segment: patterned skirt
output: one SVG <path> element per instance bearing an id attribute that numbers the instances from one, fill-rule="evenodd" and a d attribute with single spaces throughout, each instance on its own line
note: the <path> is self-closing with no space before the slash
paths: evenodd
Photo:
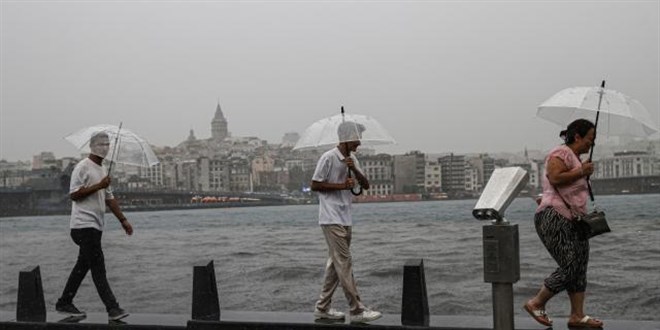
<path id="1" fill-rule="evenodd" d="M 586 277 L 589 254 L 589 243 L 588 239 L 584 234 L 582 228 L 578 222 L 570 220 L 561 215 L 552 208 L 548 207 L 535 215 L 535 225 L 537 233 L 547 250 L 557 263 L 559 267 L 548 277 L 544 281 L 544 285 L 555 294 L 565 290 L 570 293 L 575 292 L 585 292 L 587 284 Z"/>

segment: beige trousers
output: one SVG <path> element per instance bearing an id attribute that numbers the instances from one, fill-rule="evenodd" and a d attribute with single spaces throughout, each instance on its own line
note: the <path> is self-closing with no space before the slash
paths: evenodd
<path id="1" fill-rule="evenodd" d="M 322 291 L 319 299 L 316 304 L 316 308 L 323 311 L 327 311 L 330 307 L 333 294 L 340 283 L 350 307 L 350 311 L 352 315 L 361 313 L 365 308 L 361 301 L 360 297 L 357 290 L 357 285 L 352 272 L 352 259 L 350 251 L 351 233 L 351 227 L 339 225 L 321 225 L 328 247 L 329 257 L 326 264 L 324 281 Z"/>

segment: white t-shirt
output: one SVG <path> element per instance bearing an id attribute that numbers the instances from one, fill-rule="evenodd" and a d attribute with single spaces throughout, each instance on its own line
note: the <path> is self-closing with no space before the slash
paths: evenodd
<path id="1" fill-rule="evenodd" d="M 334 224 L 339 224 L 345 226 L 352 226 L 352 219 L 351 208 L 353 196 L 349 190 L 336 190 L 332 191 L 325 191 L 319 192 L 319 225 Z M 336 147 L 322 154 L 319 160 L 312 178 L 312 181 L 334 183 L 345 183 L 348 173 L 348 167 L 343 161 L 345 157 L 341 153 Z M 351 156 L 357 168 L 359 169 L 359 164 L 355 156 Z"/>
<path id="2" fill-rule="evenodd" d="M 104 227 L 104 215 L 106 208 L 105 199 L 115 199 L 109 187 L 91 194 L 85 198 L 77 201 L 73 201 L 70 222 L 70 229 L 90 228 L 94 228 L 102 231 Z M 85 158 L 76 164 L 71 176 L 69 195 L 83 187 L 88 187 L 101 181 L 106 175 L 106 169 L 95 163 L 90 158 Z"/>

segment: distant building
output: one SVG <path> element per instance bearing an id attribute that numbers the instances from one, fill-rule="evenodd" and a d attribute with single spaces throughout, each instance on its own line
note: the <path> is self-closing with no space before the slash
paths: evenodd
<path id="1" fill-rule="evenodd" d="M 234 192 L 246 192 L 251 190 L 251 177 L 250 164 L 249 160 L 245 157 L 232 157 L 229 162 L 229 191 Z"/>
<path id="2" fill-rule="evenodd" d="M 425 180 L 425 164 L 426 162 L 424 153 L 417 151 L 413 151 L 402 155 L 394 155 L 394 193 L 398 194 L 405 193 L 420 193 L 424 192 Z"/>
<path id="3" fill-rule="evenodd" d="M 289 170 L 291 170 L 296 167 L 300 168 L 303 171 L 311 171 L 315 170 L 317 162 L 316 160 L 309 158 L 304 158 L 302 159 L 291 159 L 287 160 L 284 162 L 284 166 Z"/>
<path id="4" fill-rule="evenodd" d="M 154 187 L 163 187 L 164 185 L 163 167 L 163 163 L 159 163 L 150 167 L 138 167 L 138 177 L 150 183 Z"/>
<path id="5" fill-rule="evenodd" d="M 30 176 L 31 169 L 31 165 L 29 161 L 25 161 L 9 162 L 4 160 L 0 160 L 0 187 L 13 188 L 22 186 L 29 180 Z"/>
<path id="6" fill-rule="evenodd" d="M 487 183 L 496 167 L 494 159 L 487 154 L 480 154 L 476 156 L 465 157 L 465 162 L 469 165 L 466 169 L 466 190 L 474 192 L 481 192 Z"/>
<path id="7" fill-rule="evenodd" d="M 465 162 L 465 179 L 464 190 L 470 194 L 475 195 L 482 190 L 482 186 L 480 182 L 480 170 L 469 162 Z"/>
<path id="8" fill-rule="evenodd" d="M 33 156 L 32 167 L 33 170 L 37 170 L 47 168 L 54 167 L 58 168 L 58 163 L 53 152 L 41 152 L 40 154 Z"/>
<path id="9" fill-rule="evenodd" d="M 218 102 L 214 116 L 211 123 L 212 131 L 211 129 L 212 135 L 212 139 L 216 141 L 221 141 L 229 136 L 228 127 L 228 123 L 224 115 Z"/>
<path id="10" fill-rule="evenodd" d="M 268 155 L 262 155 L 253 158 L 251 162 L 252 180 L 252 185 L 258 187 L 262 185 L 262 178 L 264 178 L 264 184 L 270 184 L 273 182 L 272 178 L 261 174 L 264 173 L 269 173 L 274 171 L 275 163 L 274 159 Z"/>
<path id="11" fill-rule="evenodd" d="M 450 154 L 439 158 L 439 162 L 441 166 L 441 179 L 443 186 L 443 190 L 448 193 L 459 194 L 465 191 L 466 179 L 466 161 L 464 155 L 456 155 L 452 153 Z M 471 179 L 472 175 L 469 176 Z"/>
<path id="12" fill-rule="evenodd" d="M 230 191 L 230 182 L 229 178 L 230 170 L 229 161 L 226 159 L 214 159 L 207 157 L 201 157 L 197 159 L 197 164 L 199 172 L 199 181 L 197 182 L 198 190 L 205 191 Z"/>
<path id="13" fill-rule="evenodd" d="M 283 135 L 281 146 L 284 147 L 294 147 L 300 138 L 300 135 L 296 132 L 288 132 Z"/>
<path id="14" fill-rule="evenodd" d="M 616 152 L 613 157 L 603 158 L 595 163 L 596 170 L 593 176 L 598 179 L 622 178 L 660 175 L 660 157 L 645 151 L 626 151 L 622 152 Z"/>
<path id="15" fill-rule="evenodd" d="M 441 178 L 442 172 L 440 162 L 436 159 L 427 159 L 425 162 L 425 183 L 424 188 L 427 193 L 437 193 L 442 192 L 442 182 Z"/>
<path id="16" fill-rule="evenodd" d="M 360 166 L 364 172 L 365 176 L 368 178 L 370 185 L 370 189 L 363 192 L 366 195 L 389 195 L 393 193 L 394 189 L 393 162 L 393 156 L 386 154 L 377 154 L 379 155 L 363 156 L 359 158 Z"/>

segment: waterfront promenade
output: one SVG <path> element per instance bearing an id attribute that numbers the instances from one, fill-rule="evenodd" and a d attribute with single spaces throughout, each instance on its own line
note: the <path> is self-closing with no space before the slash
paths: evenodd
<path id="1" fill-rule="evenodd" d="M 37 329 L 142 329 L 146 330 L 157 329 L 246 329 L 325 329 L 329 328 L 342 329 L 445 329 L 478 330 L 492 329 L 492 317 L 486 316 L 446 315 L 431 315 L 429 327 L 409 326 L 402 326 L 400 314 L 384 314 L 382 318 L 367 325 L 351 325 L 346 322 L 329 324 L 314 321 L 312 313 L 222 311 L 220 322 L 199 321 L 189 323 L 190 319 L 189 315 L 163 314 L 132 314 L 122 322 L 108 324 L 106 313 L 89 313 L 87 318 L 77 323 L 69 323 L 63 322 L 63 316 L 54 312 L 48 312 L 47 323 L 16 322 L 15 312 L 9 311 L 0 311 L 0 329 L 12 330 Z M 660 330 L 660 321 L 641 321 L 604 319 L 607 330 Z M 536 323 L 530 317 L 515 317 L 515 329 L 534 330 L 545 330 L 549 328 Z M 566 318 L 554 318 L 553 330 L 568 330 Z"/>

